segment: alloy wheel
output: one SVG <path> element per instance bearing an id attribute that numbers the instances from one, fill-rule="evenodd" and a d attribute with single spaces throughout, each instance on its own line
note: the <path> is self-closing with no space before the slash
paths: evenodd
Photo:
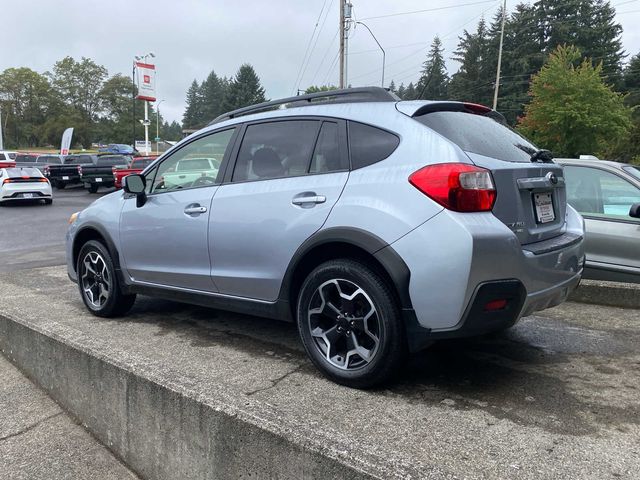
<path id="1" fill-rule="evenodd" d="M 329 363 L 342 370 L 354 370 L 362 368 L 372 361 L 380 345 L 381 323 L 378 312 L 369 296 L 363 289 L 353 282 L 345 279 L 332 279 L 320 285 L 313 294 L 309 303 L 308 314 L 309 329 L 314 345 Z"/>
<path id="2" fill-rule="evenodd" d="M 112 287 L 112 279 L 104 259 L 97 251 L 91 251 L 86 254 L 81 263 L 82 267 L 81 278 L 82 290 L 87 301 L 93 308 L 98 309 L 102 308 L 108 300 L 110 296 Z"/>

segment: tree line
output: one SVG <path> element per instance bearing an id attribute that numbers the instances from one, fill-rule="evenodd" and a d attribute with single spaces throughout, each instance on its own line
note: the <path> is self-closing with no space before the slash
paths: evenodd
<path id="1" fill-rule="evenodd" d="M 39 73 L 27 67 L 9 68 L 0 73 L 0 107 L 2 111 L 2 123 L 5 148 L 49 146 L 59 146 L 62 133 L 67 127 L 74 127 L 74 144 L 88 147 L 94 142 L 131 144 L 133 139 L 133 103 L 132 96 L 135 90 L 131 78 L 118 74 L 109 76 L 108 69 L 83 56 L 80 61 L 68 56 L 55 63 L 51 72 Z M 180 140 L 182 128 L 178 122 L 167 123 L 160 114 L 160 137 L 169 140 Z M 135 139 L 144 138 L 143 126 L 136 120 L 143 117 L 143 101 L 136 101 Z M 156 120 L 153 104 L 149 103 L 151 120 Z"/>
<path id="2" fill-rule="evenodd" d="M 233 110 L 266 101 L 265 90 L 261 85 L 260 80 L 253 67 L 249 64 L 243 64 L 239 68 L 235 76 L 230 78 L 218 76 L 213 69 L 204 81 L 200 83 L 194 79 L 186 94 L 186 107 L 183 119 L 183 125 L 185 129 L 199 129 L 221 114 Z"/>

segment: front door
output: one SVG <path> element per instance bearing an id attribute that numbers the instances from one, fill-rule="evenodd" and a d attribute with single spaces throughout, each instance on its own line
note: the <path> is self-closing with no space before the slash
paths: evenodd
<path id="1" fill-rule="evenodd" d="M 220 168 L 233 136 L 234 128 L 197 138 L 168 156 L 155 168 L 146 174 L 147 190 L 147 201 L 143 206 L 137 207 L 135 198 L 127 199 L 122 211 L 120 225 L 120 240 L 126 271 L 135 282 L 210 292 L 217 291 L 210 277 L 211 266 L 209 253 L 208 228 L 212 200 L 218 189 L 221 177 Z"/>
<path id="2" fill-rule="evenodd" d="M 210 236 L 212 240 L 212 277 L 220 292 L 225 294 L 271 301 L 277 299 L 283 276 L 295 252 L 308 237 L 321 228 L 345 186 L 348 176 L 348 159 L 346 149 L 346 130 L 343 122 L 307 119 L 264 122 L 249 125 L 246 129 L 230 181 L 221 186 L 213 200 L 210 225 Z"/>
<path id="3" fill-rule="evenodd" d="M 604 269 L 640 275 L 640 220 L 629 216 L 630 206 L 640 202 L 640 189 L 624 178 L 604 169 L 578 166 L 564 166 L 567 183 L 568 202 L 584 216 L 586 225 L 585 243 L 587 266 L 596 269 Z"/>

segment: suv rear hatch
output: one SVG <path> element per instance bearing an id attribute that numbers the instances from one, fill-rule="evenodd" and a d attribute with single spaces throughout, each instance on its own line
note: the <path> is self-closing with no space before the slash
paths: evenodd
<path id="1" fill-rule="evenodd" d="M 413 118 L 456 144 L 463 150 L 474 164 L 491 171 L 497 193 L 493 214 L 512 230 L 522 245 L 549 239 L 561 235 L 564 231 L 566 207 L 566 193 L 562 167 L 552 162 L 548 155 L 534 155 L 540 150 L 505 124 L 501 115 L 485 106 L 455 102 L 433 102 L 420 107 L 412 114 Z"/>

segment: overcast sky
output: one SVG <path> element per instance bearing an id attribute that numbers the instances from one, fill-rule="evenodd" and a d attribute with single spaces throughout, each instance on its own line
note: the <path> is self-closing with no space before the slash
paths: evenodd
<path id="1" fill-rule="evenodd" d="M 299 84 L 300 89 L 312 84 L 337 83 L 338 69 L 336 64 L 339 0 L 208 0 L 56 0 L 0 0 L 3 23 L 0 45 L 0 70 L 10 67 L 27 66 L 39 72 L 50 70 L 56 61 L 68 55 L 78 59 L 84 55 L 107 67 L 110 74 L 121 73 L 130 75 L 133 56 L 151 52 L 156 54 L 158 99 L 165 99 L 159 109 L 167 120 L 182 120 L 186 90 L 194 78 L 201 82 L 213 68 L 218 75 L 233 76 L 240 64 L 247 62 L 254 66 L 270 99 L 295 94 L 296 79 L 315 25 L 324 6 L 311 47 L 310 61 Z M 490 21 L 502 1 L 458 0 L 352 0 L 355 17 L 366 22 L 387 52 L 385 83 L 393 79 L 397 83 L 415 81 L 430 43 L 436 33 L 442 37 L 448 58 L 455 48 L 458 36 L 464 28 L 474 29 L 482 14 Z M 359 25 L 350 38 L 348 76 L 352 86 L 381 84 L 381 53 L 367 31 Z M 622 38 L 625 51 L 633 55 L 640 51 L 640 0 L 614 0 L 624 32 Z M 404 15 L 369 18 L 403 12 L 453 6 L 457 7 Z M 457 70 L 457 64 L 448 60 L 450 74 Z M 507 0 L 508 10 L 517 4 L 516 0 Z"/>

